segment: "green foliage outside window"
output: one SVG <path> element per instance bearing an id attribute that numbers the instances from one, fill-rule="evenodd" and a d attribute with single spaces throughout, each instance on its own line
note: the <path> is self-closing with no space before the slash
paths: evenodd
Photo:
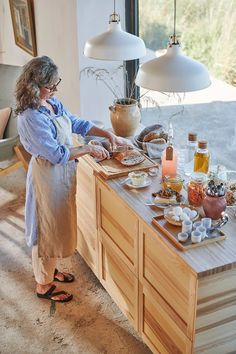
<path id="1" fill-rule="evenodd" d="M 236 0 L 177 0 L 177 9 L 176 32 L 184 52 L 191 57 L 206 64 L 211 74 L 215 77 L 223 80 L 231 84 L 236 85 L 236 39 L 235 35 L 236 21 Z M 139 0 L 139 11 L 140 35 L 145 41 L 147 48 L 154 50 L 160 50 L 166 48 L 169 36 L 173 34 L 174 12 L 174 0 Z"/>

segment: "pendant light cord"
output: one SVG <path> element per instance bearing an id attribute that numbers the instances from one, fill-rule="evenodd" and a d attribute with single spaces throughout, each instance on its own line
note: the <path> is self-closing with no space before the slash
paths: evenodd
<path id="1" fill-rule="evenodd" d="M 174 33 L 173 34 L 175 38 L 176 36 L 176 0 L 174 0 Z"/>
<path id="2" fill-rule="evenodd" d="M 115 22 L 113 23 L 119 23 L 120 21 L 120 15 L 116 13 L 116 0 L 114 0 L 114 10 L 112 14 L 110 16 L 109 23 Z"/>
<path id="3" fill-rule="evenodd" d="M 176 36 L 176 0 L 174 0 L 174 25 L 173 36 L 171 36 L 171 40 L 172 44 L 179 44 L 177 39 Z"/>

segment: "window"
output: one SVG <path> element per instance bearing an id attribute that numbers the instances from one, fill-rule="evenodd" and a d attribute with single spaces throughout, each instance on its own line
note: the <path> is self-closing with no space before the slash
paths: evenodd
<path id="1" fill-rule="evenodd" d="M 175 136 L 176 147 L 186 143 L 188 131 L 195 131 L 199 137 L 208 141 L 213 165 L 224 165 L 228 169 L 236 169 L 236 87 L 236 64 L 235 60 L 236 40 L 234 35 L 236 24 L 236 0 L 203 0 L 199 1 L 191 0 L 177 0 L 177 8 L 176 31 L 182 46 L 184 53 L 195 59 L 200 61 L 207 65 L 212 79 L 212 85 L 207 89 L 181 95 L 165 95 L 154 91 L 147 93 L 159 104 L 159 109 L 151 108 L 143 111 L 143 124 L 149 125 L 157 121 L 166 126 L 170 118 L 172 120 Z M 166 48 L 169 37 L 173 32 L 174 0 L 139 0 L 136 4 L 136 11 L 139 7 L 139 12 L 133 11 L 132 15 L 138 17 L 139 33 L 140 37 L 144 39 L 148 51 L 146 57 L 142 61 L 150 60 L 156 55 L 161 55 Z M 141 87 L 141 95 L 145 92 Z M 155 115 L 152 111 L 156 111 Z"/>

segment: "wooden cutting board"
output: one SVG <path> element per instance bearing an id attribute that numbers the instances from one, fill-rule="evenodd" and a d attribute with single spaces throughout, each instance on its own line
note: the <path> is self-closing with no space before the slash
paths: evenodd
<path id="1" fill-rule="evenodd" d="M 113 158 L 112 158 L 108 160 L 104 160 L 100 162 L 96 162 L 93 158 L 89 157 L 85 157 L 89 159 L 89 163 L 93 165 L 93 167 L 96 171 L 98 173 L 105 179 L 110 179 L 127 175 L 128 173 L 132 171 L 147 170 L 150 168 L 155 167 L 159 167 L 159 163 L 156 162 L 149 158 L 148 156 L 144 155 L 145 158 L 144 161 L 139 164 L 132 166 L 126 166 L 122 165 L 119 161 Z"/>

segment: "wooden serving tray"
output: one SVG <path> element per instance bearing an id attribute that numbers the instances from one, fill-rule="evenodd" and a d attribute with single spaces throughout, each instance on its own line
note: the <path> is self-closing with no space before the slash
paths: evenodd
<path id="1" fill-rule="evenodd" d="M 152 218 L 152 222 L 156 227 L 162 231 L 165 236 L 180 250 L 182 251 L 186 251 L 190 249 L 203 246 L 212 243 L 224 240 L 226 236 L 223 231 L 219 230 L 213 233 L 202 241 L 198 243 L 192 243 L 191 239 L 189 238 L 186 242 L 182 243 L 179 241 L 177 236 L 180 231 L 181 233 L 181 226 L 176 226 L 169 223 L 165 220 L 163 215 L 159 215 Z"/>
<path id="2" fill-rule="evenodd" d="M 96 171 L 105 179 L 110 179 L 127 175 L 128 173 L 132 171 L 147 170 L 150 168 L 159 166 L 159 164 L 154 161 L 148 157 L 149 156 L 144 155 L 144 161 L 136 165 L 132 166 L 126 166 L 122 165 L 119 161 L 114 158 L 109 159 L 101 161 L 102 162 L 96 162 L 92 157 L 90 161 L 92 163 L 95 168 Z"/>

